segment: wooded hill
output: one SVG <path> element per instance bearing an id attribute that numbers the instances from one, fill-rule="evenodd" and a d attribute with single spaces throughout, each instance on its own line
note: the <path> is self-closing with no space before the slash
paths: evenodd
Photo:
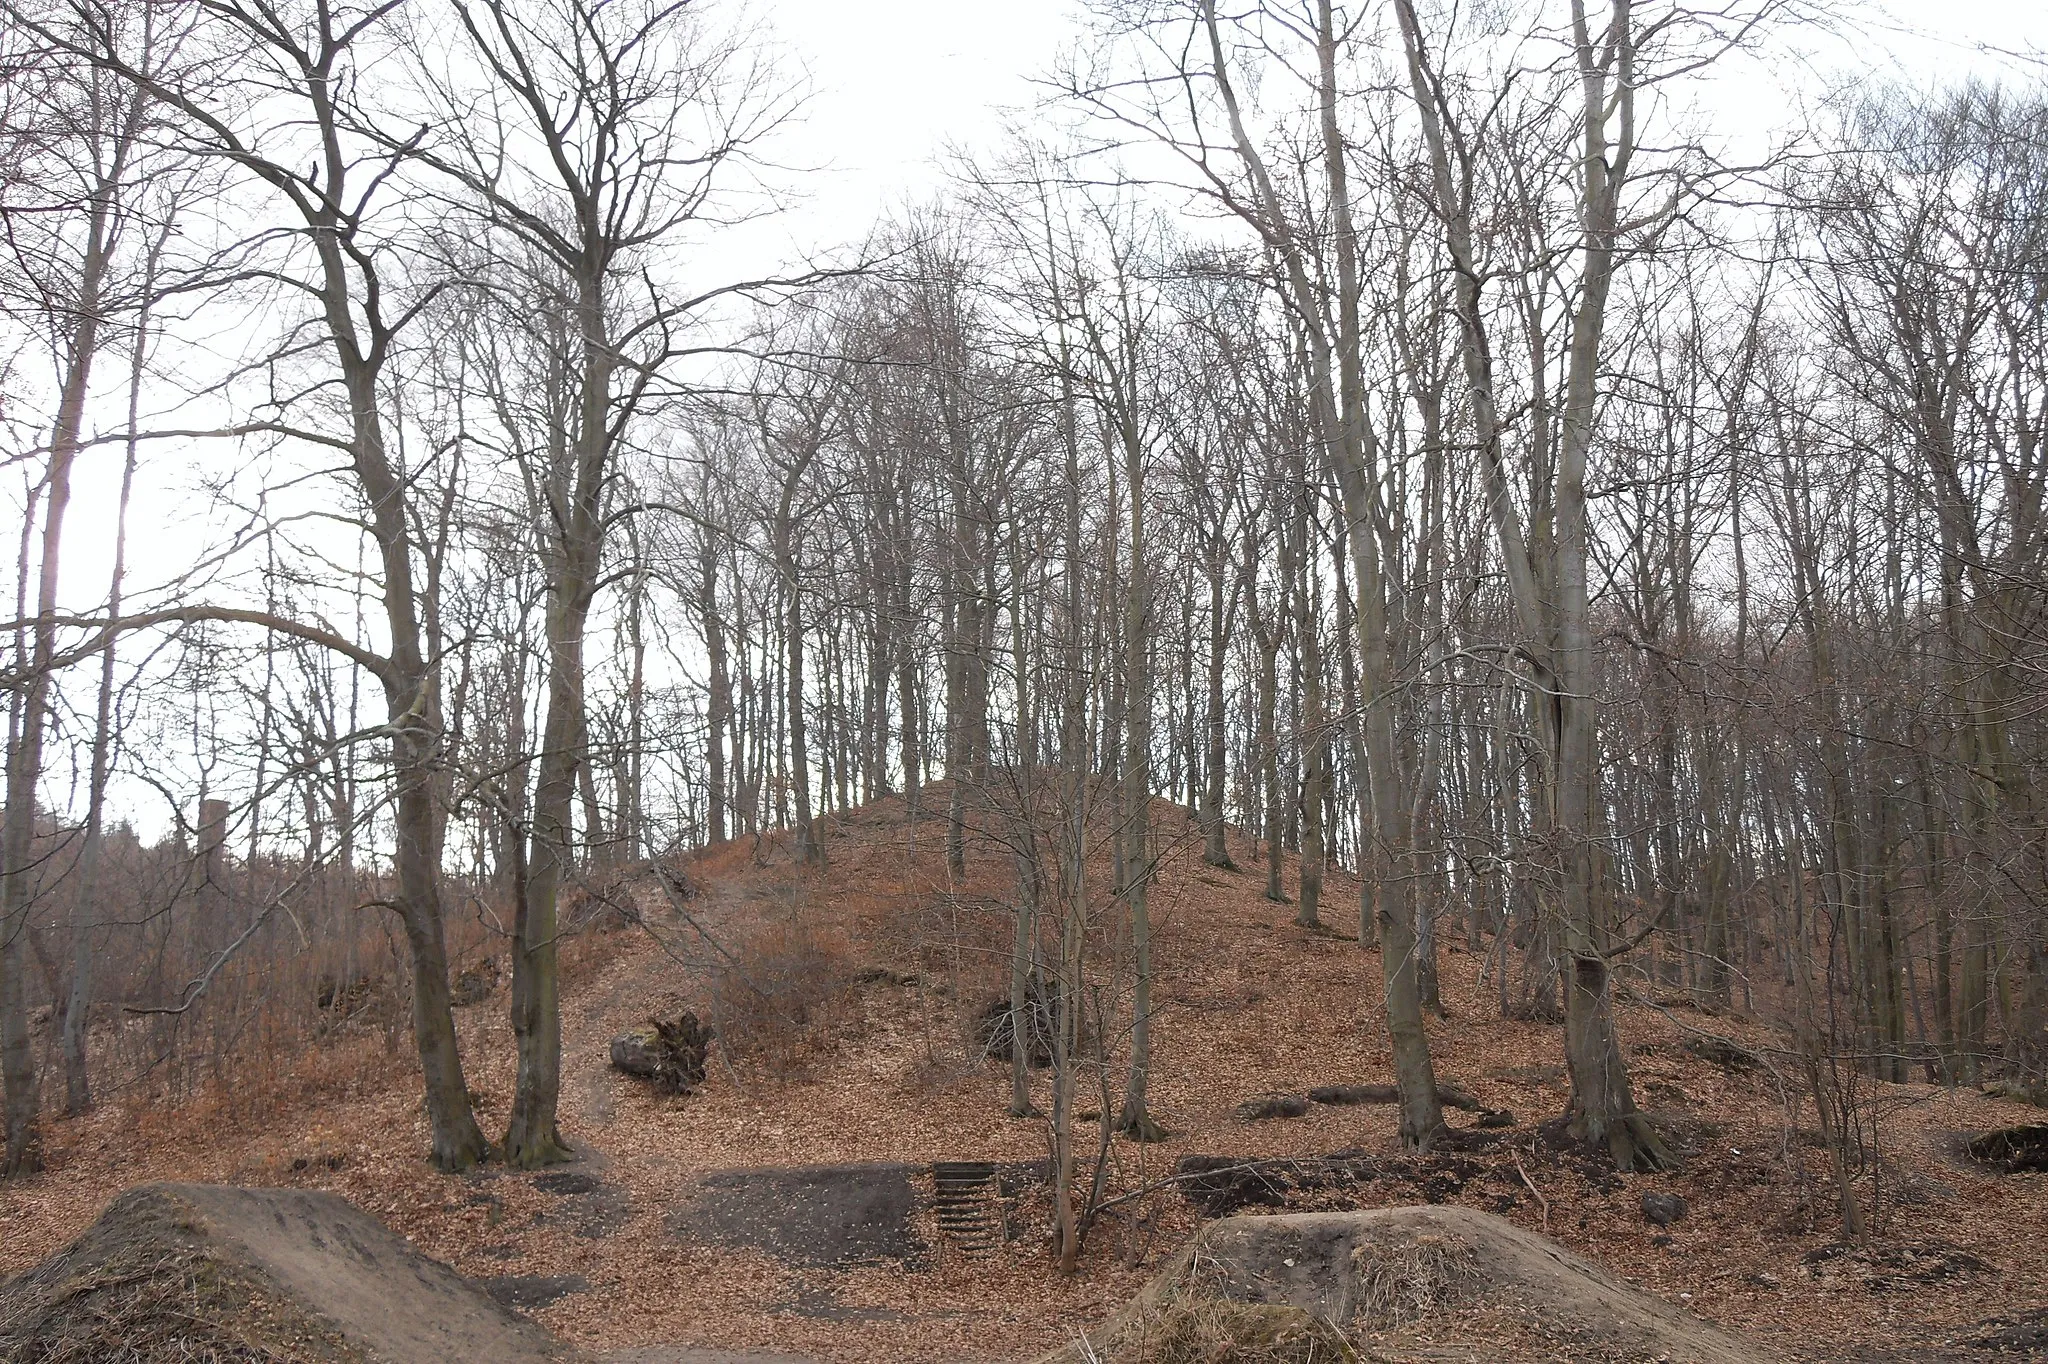
<path id="1" fill-rule="evenodd" d="M 2048 1074 L 2048 835 L 2043 822 L 2048 105 L 2038 85 L 1858 90 L 1762 163 L 1682 134 L 1678 101 L 1720 63 L 1772 60 L 1782 6 L 1565 2 L 1498 33 L 1433 4 L 1093 7 L 1040 131 L 959 166 L 950 194 L 834 255 L 703 279 L 775 170 L 772 137 L 796 99 L 740 18 L 701 4 L 510 0 L 360 7 L 7 0 L 7 320 L 29 397 L 8 416 L 11 461 L 24 473 L 0 894 L 0 1052 L 9 1176 L 39 1165 L 46 1108 L 142 1100 L 197 1063 L 231 1082 L 258 1027 L 290 1045 L 379 991 L 389 1037 L 409 1036 L 439 1170 L 561 1160 L 563 963 L 584 928 L 646 907 L 616 903 L 622 870 L 736 841 L 834 874 L 823 822 L 887 797 L 924 811 L 953 881 L 999 869 L 1001 989 L 1013 1035 L 1040 1017 L 1055 1084 L 1038 1099 L 1020 1061 L 1009 1106 L 1050 1111 L 1059 1263 L 1077 1266 L 1091 1204 L 1081 1107 L 1140 1144 L 1158 1139 L 1163 984 L 1154 944 L 1159 860 L 1191 839 L 1218 872 L 1250 863 L 1225 826 L 1253 831 L 1266 895 L 1292 923 L 1360 937 L 1405 1150 L 1444 1142 L 1446 954 L 1486 961 L 1490 1011 L 1556 1032 L 1569 1138 L 1624 1173 L 1668 1169 L 1679 1147 L 1643 1110 L 1622 990 L 1770 1025 L 1787 1106 L 1818 1134 L 1843 1235 L 1871 1234 L 1886 1084 L 2000 1085 L 2037 1097 Z M 115 543 L 150 549 L 164 509 L 131 500 L 137 475 L 196 490 L 210 539 L 171 572 L 69 580 L 62 552 L 73 495 L 118 484 Z M 505 973 L 517 1080 L 486 1132 L 456 1025 L 486 955 Z M 1128 1039 L 1103 1095 L 1076 1088 L 1104 1039 Z M 175 831 L 150 851 L 111 832 L 122 812 Z"/>
<path id="2" fill-rule="evenodd" d="M 565 970 L 563 1128 L 578 1160 L 528 1175 L 488 1165 L 459 1180 L 437 1174 L 417 1155 L 429 1128 L 384 994 L 290 1056 L 248 1055 L 247 1066 L 180 1104 L 129 1099 L 49 1127 L 50 1170 L 0 1188 L 0 1274 L 31 1266 L 85 1228 L 123 1186 L 165 1178 L 333 1190 L 583 1348 L 775 1349 L 804 1359 L 887 1362 L 1029 1360 L 1107 1322 L 1216 1215 L 1446 1203 L 1506 1217 L 1755 1346 L 1810 1361 L 2011 1359 L 1995 1347 L 2048 1323 L 2041 1249 L 2025 1232 L 2048 1215 L 2048 1174 L 1966 1154 L 1964 1136 L 2039 1120 L 2040 1111 L 1964 1087 L 1870 1081 L 1860 1096 L 1873 1144 L 1857 1178 L 1869 1242 L 1842 1242 L 1828 1150 L 1800 1081 L 1792 1033 L 1757 1018 L 1696 1008 L 1683 991 L 1636 980 L 1615 1006 L 1636 1091 L 1679 1161 L 1673 1171 L 1625 1177 L 1563 1130 L 1569 1092 L 1559 1024 L 1501 1016 L 1496 981 L 1513 954 L 1449 940 L 1439 958 L 1443 1012 L 1424 1021 L 1451 1108 L 1430 1153 L 1403 1150 L 1373 946 L 1293 925 L 1291 907 L 1264 901 L 1257 843 L 1227 830 L 1237 873 L 1206 866 L 1193 812 L 1160 802 L 1151 1106 L 1165 1140 L 1133 1143 L 1103 1127 L 1131 1058 L 1129 1031 L 1090 1032 L 1074 1059 L 1083 1232 L 1074 1273 L 1058 1272 L 1058 1213 L 1046 1176 L 1056 1072 L 1027 1071 L 1034 1117 L 1010 1118 L 1011 1073 L 977 1025 L 1004 998 L 1012 861 L 1001 840 L 968 831 L 964 878 L 946 868 L 944 801 L 913 824 L 895 797 L 819 821 L 828 868 L 799 865 L 787 833 L 729 844 L 670 870 L 675 900 L 644 872 L 617 899 L 645 906 L 641 922 L 579 934 Z M 1604 1335 L 1561 1338 L 1543 1317 L 1428 1312 L 1400 1320 L 1402 1345 L 1503 1359 L 1634 1357 Z M 612 1038 L 686 1008 L 718 1029 L 703 1082 L 680 1097 L 610 1066 Z M 475 1103 L 488 1122 L 505 1114 L 517 1074 L 503 985 L 455 1011 Z M 933 1206 L 931 1165 L 984 1162 L 1002 1172 L 993 1242 L 950 1231 Z M 1084 974 L 1106 1017 L 1129 995 L 1129 935 L 1103 920 L 1087 936 Z M 1600 1304 L 1564 1295 L 1552 1306 L 1597 1329 Z M 1362 1322 L 1361 1348 L 1413 1359 Z M 1348 903 L 1361 887 L 1337 871 L 1328 890 Z"/>

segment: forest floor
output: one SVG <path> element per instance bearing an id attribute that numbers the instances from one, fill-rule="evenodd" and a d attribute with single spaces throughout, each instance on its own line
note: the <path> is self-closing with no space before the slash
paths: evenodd
<path id="1" fill-rule="evenodd" d="M 942 818 L 908 823 L 895 799 L 829 822 L 826 870 L 797 869 L 783 847 L 738 840 L 686 865 L 693 895 L 673 900 L 646 877 L 637 894 L 648 926 L 612 930 L 574 952 L 565 983 L 563 1130 L 582 1155 L 565 1170 L 439 1176 L 424 1163 L 425 1119 L 401 1051 L 364 1039 L 300 1063 L 310 1078 L 258 1113 L 195 1102 L 173 1111 L 117 1104 L 48 1128 L 49 1172 L 0 1187 L 0 1275 L 20 1272 L 78 1235 L 123 1187 L 160 1178 L 333 1189 L 384 1220 L 421 1250 L 496 1286 L 559 1336 L 598 1350 L 670 1343 L 783 1351 L 850 1363 L 1020 1360 L 1061 1345 L 1110 1316 L 1199 1225 L 1200 1212 L 1174 1187 L 1129 1202 L 1096 1225 L 1080 1273 L 1061 1277 L 1046 1260 L 1043 1224 L 984 1259 L 955 1254 L 943 1240 L 920 1267 L 817 1268 L 680 1239 L 673 1214 L 704 1172 L 849 1162 L 1043 1161 L 1049 1137 L 1043 1120 L 1007 1118 L 1009 1069 L 977 1055 L 968 1021 L 1001 987 L 1012 857 L 995 843 L 970 842 L 966 880 L 946 876 Z M 1810 1111 L 1790 1115 L 1770 1071 L 1730 1071 L 1684 1049 L 1703 1033 L 1766 1049 L 1778 1043 L 1761 1025 L 1637 993 L 1618 1008 L 1639 1099 L 1693 1151 L 1674 1173 L 1620 1178 L 1544 1141 L 1536 1128 L 1565 1107 L 1560 1027 L 1503 1019 L 1481 957 L 1449 944 L 1441 958 L 1445 1015 L 1428 1023 L 1439 1076 L 1517 1119 L 1498 1144 L 1415 1161 L 1399 1156 L 1392 1105 L 1311 1106 L 1302 1118 L 1245 1122 L 1233 1110 L 1247 1097 L 1391 1080 L 1374 953 L 1343 934 L 1356 923 L 1357 883 L 1331 875 L 1322 932 L 1294 927 L 1292 907 L 1263 899 L 1264 870 L 1234 838 L 1237 873 L 1205 867 L 1184 814 L 1161 804 L 1159 822 L 1173 838 L 1152 894 L 1157 966 L 1152 1106 L 1168 1141 L 1109 1144 L 1111 1188 L 1129 1190 L 1166 1176 L 1181 1156 L 1312 1157 L 1344 1150 L 1381 1162 L 1385 1176 L 1292 1207 L 1372 1206 L 1433 1201 L 1469 1204 L 1543 1231 L 1632 1283 L 1804 1361 L 1963 1359 L 1985 1323 L 2048 1310 L 2048 1173 L 1995 1174 L 1960 1154 L 1961 1135 L 2041 1119 L 2040 1110 L 1931 1084 L 1872 1085 L 1881 1155 L 1870 1245 L 1843 1252 Z M 721 1026 L 706 1084 L 686 1097 L 659 1095 L 608 1067 L 612 1036 L 687 1004 Z M 464 1047 L 487 1129 L 504 1121 L 513 1053 L 502 988 L 460 1013 Z M 1680 1193 L 1690 1212 L 1666 1229 L 1645 1220 L 1643 1193 Z M 336 1073 L 377 1047 L 386 1057 L 349 1081 Z"/>

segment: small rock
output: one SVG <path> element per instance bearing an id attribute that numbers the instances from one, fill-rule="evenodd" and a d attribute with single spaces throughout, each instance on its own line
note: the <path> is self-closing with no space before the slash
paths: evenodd
<path id="1" fill-rule="evenodd" d="M 1240 1120 L 1253 1121 L 1304 1117 L 1308 1110 L 1308 1100 L 1300 1095 L 1268 1094 L 1246 1100 L 1237 1105 L 1235 1113 Z"/>
<path id="2" fill-rule="evenodd" d="M 1682 1219 L 1688 1211 L 1688 1203 L 1682 1196 L 1671 1193 L 1648 1192 L 1642 1195 L 1640 1202 L 1643 1215 L 1651 1224 L 1661 1227 L 1669 1226 Z"/>

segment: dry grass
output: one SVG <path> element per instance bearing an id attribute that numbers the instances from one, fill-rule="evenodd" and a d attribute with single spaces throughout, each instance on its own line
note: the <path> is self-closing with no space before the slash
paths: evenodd
<path id="1" fill-rule="evenodd" d="M 251 1297 L 219 1263 L 197 1253 L 163 1254 L 148 1263 L 102 1264 L 65 1285 L 58 1300 L 41 1310 L 0 1326 L 0 1359 L 10 1364 L 267 1364 L 304 1359 L 303 1353 L 273 1346 L 239 1325 Z"/>
<path id="2" fill-rule="evenodd" d="M 732 942 L 709 987 L 711 1023 L 732 1061 L 756 1076 L 784 1081 L 805 1076 L 833 1051 L 848 1026 L 852 991 L 853 955 L 843 934 L 798 919 L 763 924 Z"/>
<path id="3" fill-rule="evenodd" d="M 1354 1250 L 1352 1268 L 1358 1287 L 1358 1314 L 1364 1323 L 1373 1327 L 1390 1326 L 1443 1313 L 1459 1306 L 1477 1285 L 1477 1266 L 1473 1249 L 1456 1235 L 1444 1232 L 1388 1229 Z"/>
<path id="4" fill-rule="evenodd" d="M 1125 1325 L 1099 1348 L 1089 1347 L 1095 1364 L 1351 1364 L 1358 1356 L 1338 1328 L 1297 1307 L 1285 1304 L 1247 1303 L 1194 1294 L 1176 1294 L 1134 1314 Z"/>

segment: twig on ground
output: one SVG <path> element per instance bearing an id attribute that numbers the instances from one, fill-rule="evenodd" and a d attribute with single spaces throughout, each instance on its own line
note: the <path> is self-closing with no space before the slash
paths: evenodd
<path id="1" fill-rule="evenodd" d="M 1516 1170 L 1525 1185 L 1537 1200 L 1541 1210 L 1541 1233 L 1547 1235 L 1550 1206 L 1548 1201 L 1538 1188 L 1520 1160 L 1519 1153 L 1513 1153 L 1513 1158 Z"/>

